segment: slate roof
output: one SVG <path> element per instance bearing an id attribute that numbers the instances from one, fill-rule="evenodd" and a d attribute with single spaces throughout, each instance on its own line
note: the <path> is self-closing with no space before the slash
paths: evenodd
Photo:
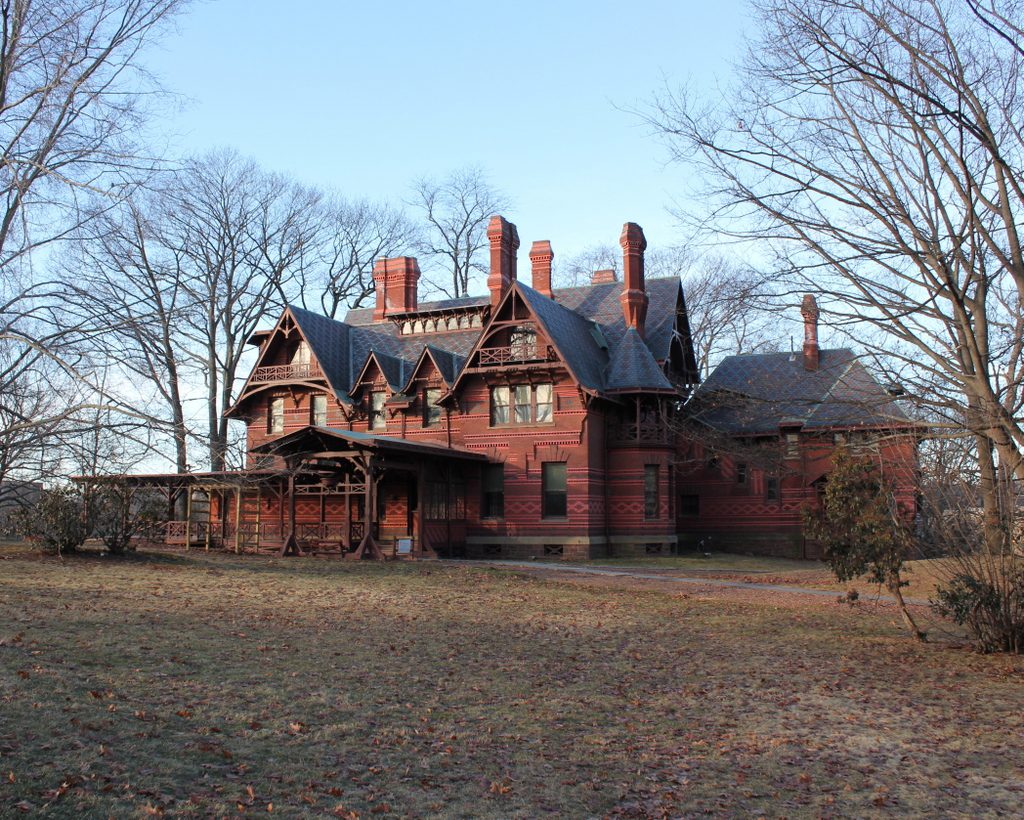
<path id="1" fill-rule="evenodd" d="M 515 285 L 566 364 L 584 388 L 597 393 L 619 393 L 634 390 L 675 390 L 659 365 L 669 357 L 681 291 L 678 277 L 647 280 L 649 300 L 645 338 L 626 328 L 620 300 L 622 282 L 614 282 L 555 290 L 553 300 L 518 280 Z M 393 321 L 374 322 L 372 307 L 350 310 L 343 321 L 333 320 L 296 306 L 288 306 L 336 394 L 343 402 L 352 403 L 351 392 L 373 351 L 387 381 L 396 393 L 406 388 L 425 349 L 429 350 L 446 384 L 453 384 L 482 333 L 482 327 L 402 335 L 399 326 Z M 488 295 L 421 303 L 418 313 L 486 307 L 491 302 Z"/>
<path id="2" fill-rule="evenodd" d="M 687 406 L 693 418 L 714 428 L 733 434 L 777 434 L 781 425 L 799 426 L 806 429 L 910 426 L 914 424 L 890 395 L 848 348 L 820 350 L 818 371 L 805 371 L 801 353 L 779 353 L 730 356 L 723 360 L 696 392 Z"/>
<path id="3" fill-rule="evenodd" d="M 605 390 L 609 392 L 627 392 L 635 390 L 677 392 L 656 362 L 651 352 L 635 329 L 628 328 L 619 344 L 607 369 Z"/>

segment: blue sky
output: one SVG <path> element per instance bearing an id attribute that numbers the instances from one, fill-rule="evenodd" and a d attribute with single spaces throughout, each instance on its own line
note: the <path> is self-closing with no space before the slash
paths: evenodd
<path id="1" fill-rule="evenodd" d="M 365 3 L 298 0 L 292 3 L 216 0 L 194 6 L 178 23 L 178 29 L 148 54 L 148 62 L 168 88 L 186 97 L 185 109 L 164 124 L 178 153 L 231 145 L 270 168 L 347 194 L 398 201 L 408 197 L 410 181 L 420 176 L 439 176 L 459 166 L 479 165 L 514 201 L 509 217 L 518 224 L 524 253 L 534 239 L 549 239 L 562 257 L 599 242 L 616 242 L 623 221 L 640 222 L 651 246 L 675 243 L 682 237 L 665 208 L 687 188 L 684 169 L 665 165 L 665 151 L 628 109 L 645 104 L 666 79 L 713 92 L 717 84 L 727 84 L 746 21 L 745 1 L 639 3 L 633 7 L 605 1 L 544 3 L 414 2 Z"/>

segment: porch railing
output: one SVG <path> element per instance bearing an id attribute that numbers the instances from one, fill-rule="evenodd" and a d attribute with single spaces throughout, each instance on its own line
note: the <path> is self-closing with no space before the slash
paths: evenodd
<path id="1" fill-rule="evenodd" d="M 178 545 L 203 546 L 208 543 L 213 547 L 234 548 L 236 529 L 234 523 L 192 521 L 169 521 L 164 524 L 162 535 L 165 543 Z M 287 525 L 283 526 L 277 522 L 242 522 L 237 526 L 238 546 L 243 549 L 255 549 L 263 546 L 279 547 L 287 535 Z M 319 524 L 313 523 L 296 523 L 296 538 L 302 546 L 325 542 L 342 543 L 346 524 L 340 522 Z M 350 521 L 349 526 L 349 545 L 354 548 L 362 539 L 365 533 L 365 524 L 361 521 Z"/>
<path id="2" fill-rule="evenodd" d="M 267 366 L 256 368 L 250 379 L 251 383 L 263 383 L 277 381 L 285 381 L 323 378 L 323 372 L 317 364 L 288 364 L 282 365 Z"/>

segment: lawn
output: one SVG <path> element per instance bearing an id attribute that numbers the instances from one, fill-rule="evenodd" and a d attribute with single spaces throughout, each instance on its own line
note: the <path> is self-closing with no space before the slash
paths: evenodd
<path id="1" fill-rule="evenodd" d="M 735 815 L 868 817 L 886 815 L 992 816 L 1018 813 L 1024 794 L 1024 665 L 1018 658 L 977 656 L 954 644 L 915 645 L 885 616 L 815 599 L 804 608 L 649 591 L 583 587 L 470 564 L 354 564 L 335 560 L 144 554 L 126 560 L 92 557 L 57 562 L 21 550 L 0 551 L 0 816 L 210 816 L 241 812 L 290 816 L 422 816 L 471 817 Z"/>

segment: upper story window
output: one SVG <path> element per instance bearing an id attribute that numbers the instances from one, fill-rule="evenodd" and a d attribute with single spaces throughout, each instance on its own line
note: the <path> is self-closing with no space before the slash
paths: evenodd
<path id="1" fill-rule="evenodd" d="M 439 388 L 427 388 L 424 392 L 423 426 L 433 426 L 440 422 L 442 413 L 442 409 L 437 403 L 441 396 L 442 392 Z"/>
<path id="2" fill-rule="evenodd" d="M 553 421 L 553 386 L 549 384 L 541 384 L 535 385 L 521 384 L 512 386 L 500 385 L 491 388 L 490 403 L 490 420 L 492 426 L 512 424 L 523 425 L 537 423 L 548 423 Z"/>
<path id="3" fill-rule="evenodd" d="M 509 357 L 514 360 L 526 360 L 536 358 L 537 344 L 537 334 L 531 327 L 517 327 L 510 331 L 509 344 Z"/>
<path id="4" fill-rule="evenodd" d="M 327 426 L 327 395 L 313 395 L 311 401 L 311 424 L 315 426 Z"/>
<path id="5" fill-rule="evenodd" d="M 376 430 L 386 429 L 386 413 L 385 409 L 386 393 L 383 391 L 374 391 L 370 395 L 369 425 L 371 429 Z"/>
<path id="6" fill-rule="evenodd" d="M 284 429 L 284 397 L 278 397 L 271 400 L 268 406 L 268 432 L 273 433 L 281 433 Z"/>
<path id="7" fill-rule="evenodd" d="M 309 345 L 304 341 L 300 341 L 292 358 L 292 365 L 309 366 L 311 359 L 311 357 Z"/>

